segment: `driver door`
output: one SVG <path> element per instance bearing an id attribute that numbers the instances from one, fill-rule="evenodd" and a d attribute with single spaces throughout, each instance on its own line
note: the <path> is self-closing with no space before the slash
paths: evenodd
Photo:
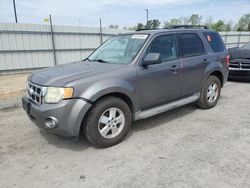
<path id="1" fill-rule="evenodd" d="M 178 57 L 178 37 L 174 34 L 170 34 L 166 35 L 160 35 L 153 39 L 147 50 L 145 55 L 149 53 L 160 53 L 161 57 L 161 64 L 154 64 L 146 66 L 138 65 L 138 86 L 139 90 L 138 93 L 140 105 L 141 109 L 143 110 L 170 102 L 180 98 L 181 89 L 180 84 L 180 77 L 181 61 Z"/>

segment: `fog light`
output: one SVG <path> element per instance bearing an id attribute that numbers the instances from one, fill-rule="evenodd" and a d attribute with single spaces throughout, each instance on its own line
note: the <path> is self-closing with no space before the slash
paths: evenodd
<path id="1" fill-rule="evenodd" d="M 58 125 L 58 120 L 54 117 L 47 117 L 45 123 L 46 128 L 53 129 L 57 127 Z"/>

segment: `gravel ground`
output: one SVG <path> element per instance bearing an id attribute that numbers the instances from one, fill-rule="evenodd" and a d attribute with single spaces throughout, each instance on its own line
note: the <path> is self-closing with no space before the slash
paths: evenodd
<path id="1" fill-rule="evenodd" d="M 10 75 L 1 75 L 0 78 L 0 109 L 7 108 L 9 108 L 22 105 L 21 104 L 21 100 L 20 99 L 24 92 L 24 90 L 26 86 L 26 81 L 29 74 L 14 74 Z"/>
<path id="2" fill-rule="evenodd" d="M 228 82 L 222 92 L 221 99 L 216 107 L 210 110 L 199 110 L 192 104 L 151 118 L 133 123 L 130 133 L 122 143 L 113 147 L 105 149 L 97 149 L 86 143 L 84 139 L 76 140 L 59 137 L 40 130 L 30 122 L 21 108 L 10 109 L 0 111 L 0 187 L 88 187 L 151 187 L 209 187 L 213 188 L 232 187 L 250 188 L 250 107 L 250 83 Z"/>

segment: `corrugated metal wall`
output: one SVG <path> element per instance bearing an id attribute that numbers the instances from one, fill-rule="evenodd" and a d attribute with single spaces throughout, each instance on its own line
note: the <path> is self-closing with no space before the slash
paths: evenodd
<path id="1" fill-rule="evenodd" d="M 22 70 L 26 71 L 29 69 L 33 69 L 51 66 L 55 66 L 50 25 L 26 24 L 13 24 L 0 24 L 0 72 L 6 72 L 10 71 L 13 72 Z M 83 59 L 101 44 L 100 28 L 88 27 L 60 26 L 53 26 L 53 30 L 55 49 L 56 60 L 57 64 L 62 64 Z M 123 30 L 102 28 L 102 40 L 104 41 L 116 34 L 128 31 Z"/>
<path id="2" fill-rule="evenodd" d="M 42 24 L 44 25 L 31 24 L 1 23 L 0 26 L 0 74 L 20 72 L 29 70 L 38 69 L 44 67 L 54 66 L 55 64 L 52 41 L 50 25 Z M 58 26 L 54 25 L 53 30 L 55 49 L 55 57 L 57 64 L 62 64 L 83 59 L 101 44 L 100 28 L 95 27 Z M 245 43 L 250 41 L 250 32 L 220 32 L 221 36 L 228 47 L 240 46 Z M 130 31 L 125 30 L 102 28 L 102 40 L 104 41 L 115 34 L 128 32 Z"/>
<path id="3" fill-rule="evenodd" d="M 220 34 L 222 37 L 227 47 L 227 48 L 236 47 L 242 46 L 244 44 L 248 42 L 250 42 L 250 32 L 241 32 L 231 31 L 229 32 L 220 32 Z"/>

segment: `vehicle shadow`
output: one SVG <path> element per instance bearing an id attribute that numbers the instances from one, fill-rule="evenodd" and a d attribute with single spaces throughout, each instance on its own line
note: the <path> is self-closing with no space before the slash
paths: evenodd
<path id="1" fill-rule="evenodd" d="M 40 135 L 44 138 L 45 138 L 49 145 L 50 143 L 58 148 L 64 149 L 68 149 L 74 151 L 83 151 L 89 148 L 90 147 L 92 147 L 90 143 L 82 136 L 78 137 L 66 137 L 58 135 L 51 133 L 49 133 L 44 130 L 40 130 Z"/>
<path id="2" fill-rule="evenodd" d="M 229 82 L 238 83 L 242 83 L 249 84 L 250 83 L 250 79 L 242 79 L 244 78 L 241 79 L 237 78 L 239 79 L 235 78 L 228 78 L 227 82 L 228 81 Z"/>
<path id="3" fill-rule="evenodd" d="M 134 132 L 142 131 L 150 129 L 152 129 L 166 123 L 170 123 L 171 121 L 175 121 L 176 119 L 181 118 L 192 113 L 196 110 L 197 110 L 197 105 L 193 104 L 189 104 L 184 106 L 183 106 L 160 114 L 152 117 L 146 118 L 148 119 L 139 120 L 133 123 L 131 127 L 131 131 L 129 133 L 127 137 L 130 137 L 133 133 Z"/>
<path id="4" fill-rule="evenodd" d="M 138 131 L 142 131 L 155 128 L 165 123 L 169 123 L 179 118 L 181 118 L 194 112 L 197 108 L 198 107 L 194 104 L 191 104 L 166 112 L 160 114 L 146 119 L 140 120 L 133 122 L 130 130 L 126 138 L 126 139 L 130 139 L 128 138 L 133 135 L 133 133 Z M 96 149 L 100 149 L 101 148 L 96 148 L 87 141 L 82 135 L 78 138 L 69 138 L 54 134 L 46 132 L 45 130 L 40 130 L 40 135 L 44 138 L 45 138 L 48 143 L 53 145 L 58 148 L 64 149 L 68 149 L 74 151 L 83 151 L 91 147 Z"/>

